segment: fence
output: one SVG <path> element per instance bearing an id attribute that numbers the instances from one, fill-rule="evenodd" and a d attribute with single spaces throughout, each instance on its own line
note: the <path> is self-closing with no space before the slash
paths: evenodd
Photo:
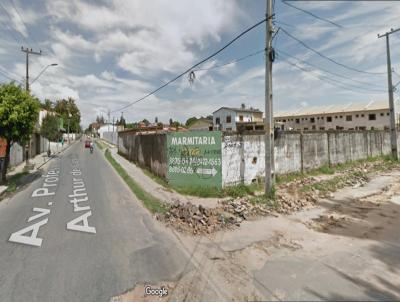
<path id="1" fill-rule="evenodd" d="M 166 140 L 166 134 L 158 134 L 146 135 L 134 134 L 128 131 L 123 132 L 119 132 L 118 147 L 118 152 L 129 160 L 139 164 L 139 165 L 147 168 L 159 176 L 166 178 L 167 174 L 167 163 Z"/>
<path id="2" fill-rule="evenodd" d="M 309 132 L 305 133 L 295 132 L 286 132 L 279 135 L 275 142 L 275 174 L 282 174 L 307 170 L 317 168 L 324 165 L 332 165 L 367 158 L 372 156 L 385 155 L 390 154 L 391 150 L 390 145 L 390 133 L 386 131 L 327 131 L 325 132 Z M 222 173 L 223 185 L 228 185 L 242 182 L 246 183 L 250 183 L 256 179 L 265 175 L 265 160 L 264 135 L 259 134 L 257 135 L 227 135 L 223 138 L 222 145 Z"/>
<path id="3" fill-rule="evenodd" d="M 118 145 L 118 132 L 103 132 L 101 138 L 112 144 L 117 145 Z"/>
<path id="4" fill-rule="evenodd" d="M 373 156 L 391 154 L 389 131 L 318 131 L 302 133 L 298 132 L 283 132 L 275 139 L 275 174 L 282 174 L 303 171 L 319 167 L 323 165 L 332 165 L 367 158 Z M 222 185 L 226 186 L 243 182 L 248 184 L 265 175 L 265 151 L 263 134 L 227 134 L 222 137 L 221 151 L 222 171 Z M 130 160 L 150 169 L 153 173 L 166 178 L 168 162 L 166 138 L 167 134 L 155 134 L 141 135 L 127 131 L 119 133 L 118 149 L 120 154 Z"/>

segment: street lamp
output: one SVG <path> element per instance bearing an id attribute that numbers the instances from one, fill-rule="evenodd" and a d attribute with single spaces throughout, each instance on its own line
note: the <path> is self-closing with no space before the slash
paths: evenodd
<path id="1" fill-rule="evenodd" d="M 59 64 L 55 63 L 52 63 L 54 64 L 50 64 L 45 67 L 38 75 L 30 84 L 32 84 L 44 73 L 47 69 L 48 68 L 52 66 L 56 66 Z"/>

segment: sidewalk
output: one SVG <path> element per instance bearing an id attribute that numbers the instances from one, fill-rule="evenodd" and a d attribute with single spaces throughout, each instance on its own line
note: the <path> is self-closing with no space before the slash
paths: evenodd
<path id="1" fill-rule="evenodd" d="M 35 156 L 34 158 L 29 158 L 29 163 L 32 167 L 33 168 L 29 170 L 25 170 L 26 162 L 24 161 L 17 165 L 11 168 L 13 169 L 7 173 L 7 177 L 9 177 L 26 171 L 30 173 L 34 173 L 39 169 L 45 164 L 52 159 L 55 155 L 59 154 L 65 150 L 74 143 L 73 141 L 70 145 L 66 144 L 60 148 L 60 150 L 54 153 L 49 157 L 47 156 L 47 152 L 44 152 Z M 0 194 L 1 194 L 9 187 L 1 185 L 3 186 L 0 186 Z"/>
<path id="2" fill-rule="evenodd" d="M 184 204 L 189 202 L 197 206 L 201 205 L 208 208 L 213 208 L 218 206 L 218 202 L 222 198 L 204 198 L 192 196 L 185 196 L 178 193 L 172 190 L 173 189 L 166 188 L 159 184 L 149 177 L 138 167 L 133 163 L 118 154 L 118 149 L 114 146 L 103 140 L 100 140 L 104 143 L 107 144 L 112 156 L 126 171 L 144 190 L 160 200 L 171 204 L 177 202 Z"/>

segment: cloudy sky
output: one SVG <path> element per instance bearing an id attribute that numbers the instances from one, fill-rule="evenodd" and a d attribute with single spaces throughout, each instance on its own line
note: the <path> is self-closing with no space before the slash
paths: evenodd
<path id="1" fill-rule="evenodd" d="M 31 92 L 42 100 L 74 97 L 82 113 L 82 123 L 85 127 L 99 115 L 111 110 L 111 117 L 121 117 L 121 108 L 151 91 L 221 47 L 245 29 L 265 17 L 265 0 L 174 0 L 170 1 L 160 0 L 46 0 L 40 1 L 18 0 L 0 0 L 0 82 L 8 81 L 7 76 L 23 82 L 25 73 L 25 56 L 20 50 L 21 46 L 42 50 L 43 56 L 32 56 L 30 60 L 30 75 L 32 81 L 47 64 L 58 63 L 58 67 L 50 67 L 31 87 Z M 309 106 L 387 99 L 386 56 L 385 39 L 377 39 L 377 34 L 400 26 L 400 2 L 392 1 L 360 2 L 356 1 L 316 2 L 297 1 L 290 3 L 336 23 L 341 27 L 324 22 L 275 0 L 275 27 L 281 29 L 273 42 L 278 54 L 273 69 L 274 111 L 283 111 Z M 208 115 L 222 106 L 238 106 L 242 103 L 264 110 L 264 55 L 258 51 L 264 49 L 265 23 L 243 37 L 226 50 L 198 68 L 195 81 L 191 84 L 185 76 L 149 98 L 123 110 L 124 117 L 130 122 L 146 118 L 153 122 L 155 117 L 167 123 L 170 117 L 184 122 L 190 116 Z M 400 81 L 400 32 L 390 35 L 395 84 Z M 303 41 L 309 46 L 348 68 L 339 65 L 319 56 L 288 36 L 284 31 Z M 244 57 L 248 58 L 222 67 L 218 66 Z"/>

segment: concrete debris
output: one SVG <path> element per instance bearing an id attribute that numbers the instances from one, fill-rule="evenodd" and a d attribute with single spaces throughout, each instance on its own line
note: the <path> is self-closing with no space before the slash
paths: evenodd
<path id="1" fill-rule="evenodd" d="M 372 166 L 368 163 L 359 167 L 353 167 L 339 172 L 334 175 L 323 178 L 319 177 L 309 177 L 303 178 L 279 185 L 274 200 L 263 199 L 262 196 L 252 196 L 220 201 L 218 206 L 214 208 L 206 208 L 201 205 L 197 206 L 190 203 L 184 204 L 174 200 L 174 203 L 165 214 L 157 214 L 157 219 L 174 228 L 180 231 L 197 235 L 204 234 L 209 234 L 219 230 L 239 227 L 242 222 L 246 220 L 254 219 L 261 216 L 279 216 L 276 214 L 289 214 L 315 205 L 318 199 L 322 197 L 326 198 L 333 197 L 333 193 L 322 186 L 326 185 L 323 180 L 330 180 L 335 176 L 339 176 L 332 185 L 334 190 L 341 187 L 346 186 L 360 187 L 367 183 L 366 171 Z M 302 189 L 305 186 L 306 190 Z"/>

